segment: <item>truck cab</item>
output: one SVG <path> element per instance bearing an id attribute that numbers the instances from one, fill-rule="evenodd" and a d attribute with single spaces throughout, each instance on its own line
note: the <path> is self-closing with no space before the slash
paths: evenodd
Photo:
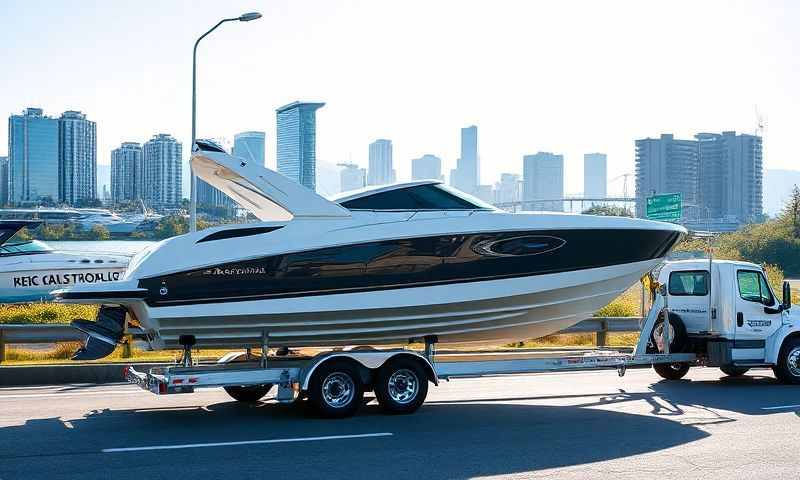
<path id="1" fill-rule="evenodd" d="M 774 293 L 761 266 L 749 262 L 701 259 L 667 262 L 657 274 L 658 283 L 664 286 L 664 292 L 674 339 L 672 348 L 695 353 L 708 365 L 721 367 L 724 372 L 743 373 L 752 367 L 770 366 L 776 369 L 776 375 L 790 375 L 791 383 L 800 383 L 800 317 L 791 311 L 791 295 L 788 284 L 784 283 L 782 300 Z"/>

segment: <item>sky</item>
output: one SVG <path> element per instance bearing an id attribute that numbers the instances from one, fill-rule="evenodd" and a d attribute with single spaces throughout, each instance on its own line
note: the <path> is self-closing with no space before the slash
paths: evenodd
<path id="1" fill-rule="evenodd" d="M 482 183 L 494 183 L 502 172 L 522 173 L 522 156 L 542 150 L 565 154 L 566 193 L 582 192 L 583 153 L 607 152 L 609 179 L 634 171 L 634 139 L 669 133 L 686 139 L 698 131 L 755 133 L 758 113 L 764 118 L 765 168 L 800 169 L 797 145 L 797 122 L 800 105 L 800 28 L 800 2 L 764 1 L 447 1 L 339 1 L 335 0 L 205 1 L 31 1 L 0 0 L 0 114 L 7 116 L 36 105 L 55 117 L 65 110 L 81 110 L 97 123 L 98 164 L 110 164 L 110 151 L 124 141 L 145 141 L 158 132 L 171 133 L 183 142 L 186 157 L 191 133 L 191 50 L 195 39 L 220 19 L 258 10 L 264 17 L 255 21 L 226 23 L 200 43 L 198 54 L 198 137 L 231 139 L 237 131 L 266 130 L 267 166 L 275 166 L 275 108 L 295 100 L 322 101 L 327 105 L 317 112 L 317 159 L 330 164 L 351 161 L 366 167 L 369 143 L 378 138 L 392 139 L 398 179 L 409 179 L 412 159 L 428 153 L 440 156 L 447 172 L 458 159 L 460 127 L 478 125 Z M 7 153 L 7 129 L 0 129 L 0 156 Z M 622 193 L 622 179 L 611 181 L 608 193 Z"/>

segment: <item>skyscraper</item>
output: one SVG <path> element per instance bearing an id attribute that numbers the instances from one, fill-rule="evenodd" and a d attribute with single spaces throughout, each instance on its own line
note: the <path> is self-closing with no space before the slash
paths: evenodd
<path id="1" fill-rule="evenodd" d="M 525 206 L 526 209 L 534 209 L 548 211 L 563 211 L 563 201 L 554 200 L 564 198 L 564 175 L 563 168 L 564 164 L 563 155 L 559 155 L 548 152 L 539 152 L 533 155 L 527 155 L 523 157 L 523 201 L 546 200 L 553 200 L 546 202 L 533 202 Z"/>
<path id="2" fill-rule="evenodd" d="M 59 199 L 59 120 L 45 116 L 41 108 L 26 108 L 21 115 L 10 115 L 9 120 L 9 201 L 13 204 L 32 204 L 47 200 L 54 202 Z"/>
<path id="3" fill-rule="evenodd" d="M 521 184 L 519 174 L 503 173 L 501 175 L 500 182 L 495 184 L 495 203 L 499 204 L 517 202 L 521 200 L 520 188 Z"/>
<path id="4" fill-rule="evenodd" d="M 278 172 L 312 190 L 316 188 L 316 110 L 324 106 L 324 103 L 312 103 L 294 102 L 276 109 L 277 121 L 277 164 Z"/>
<path id="5" fill-rule="evenodd" d="M 744 223 L 752 223 L 763 214 L 762 195 L 762 139 L 758 136 L 742 134 L 738 135 L 733 131 L 725 131 L 720 134 L 712 133 L 700 133 L 694 136 L 698 142 L 699 183 L 698 188 L 698 203 L 709 211 L 695 211 L 698 218 L 703 218 L 707 213 L 711 218 Z"/>
<path id="6" fill-rule="evenodd" d="M 395 182 L 396 176 L 393 167 L 393 149 L 391 140 L 385 139 L 378 139 L 369 145 L 369 163 L 367 185 L 381 185 Z"/>
<path id="7" fill-rule="evenodd" d="M 111 198 L 113 202 L 128 201 L 133 201 L 142 198 L 144 189 L 143 180 L 143 151 L 142 147 L 139 143 L 131 142 L 125 142 L 118 148 L 111 151 Z"/>
<path id="8" fill-rule="evenodd" d="M 265 132 L 257 131 L 249 131 L 239 133 L 234 136 L 234 140 L 233 155 L 239 157 L 244 158 L 261 166 L 265 166 Z"/>
<path id="9" fill-rule="evenodd" d="M 142 160 L 143 188 L 142 198 L 148 206 L 163 208 L 170 208 L 178 206 L 182 199 L 182 174 L 181 170 L 182 144 L 168 134 L 157 134 L 144 144 Z"/>
<path id="10" fill-rule="evenodd" d="M 343 167 L 340 173 L 340 188 L 342 192 L 359 189 L 364 187 L 366 183 L 366 170 L 357 166 L 357 165 L 349 163 L 344 163 L 337 166 Z"/>
<path id="11" fill-rule="evenodd" d="M 442 179 L 441 166 L 441 159 L 434 155 L 430 154 L 426 154 L 421 157 L 416 159 L 412 159 L 412 180 L 416 180 L 433 179 L 440 180 Z"/>
<path id="12" fill-rule="evenodd" d="M 605 198 L 607 195 L 607 158 L 606 154 L 600 153 L 588 153 L 584 155 L 584 186 L 583 190 L 585 198 Z"/>
<path id="13" fill-rule="evenodd" d="M 78 111 L 65 111 L 58 120 L 59 130 L 59 200 L 72 205 L 88 200 L 97 198 L 96 183 L 97 172 L 96 149 L 96 123 L 87 119 L 86 115 Z"/>
<path id="14" fill-rule="evenodd" d="M 8 183 L 9 179 L 8 174 L 8 156 L 0 156 L 0 206 L 8 204 Z"/>
<path id="15" fill-rule="evenodd" d="M 674 139 L 673 134 L 663 134 L 657 139 L 648 138 L 635 141 L 636 149 L 636 215 L 641 218 L 646 216 L 645 202 L 646 198 L 654 194 L 681 193 L 684 205 L 697 203 L 698 177 L 699 172 L 698 157 L 698 142 L 694 140 L 684 140 Z"/>
<path id="16" fill-rule="evenodd" d="M 457 162 L 457 166 L 455 170 L 451 172 L 451 177 L 450 181 L 452 186 L 467 193 L 474 194 L 480 182 L 480 173 L 478 151 L 478 137 L 477 126 L 472 125 L 461 129 L 461 155 Z"/>

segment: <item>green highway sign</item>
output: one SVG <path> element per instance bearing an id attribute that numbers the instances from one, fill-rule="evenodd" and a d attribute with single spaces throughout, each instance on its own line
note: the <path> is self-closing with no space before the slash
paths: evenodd
<path id="1" fill-rule="evenodd" d="M 682 216 L 682 193 L 655 195 L 646 199 L 646 217 L 651 220 L 668 221 L 678 221 Z"/>

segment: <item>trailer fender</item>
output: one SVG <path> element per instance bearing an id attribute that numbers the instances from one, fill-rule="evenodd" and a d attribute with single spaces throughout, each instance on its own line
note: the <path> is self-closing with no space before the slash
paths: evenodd
<path id="1" fill-rule="evenodd" d="M 376 371 L 388 361 L 402 356 L 411 357 L 421 362 L 428 376 L 428 380 L 438 386 L 439 382 L 436 372 L 429 360 L 424 356 L 416 352 L 410 351 L 391 351 L 369 350 L 356 350 L 352 351 L 342 351 L 326 353 L 314 359 L 301 371 L 299 381 L 301 390 L 307 390 L 312 376 L 315 370 L 321 365 L 334 358 L 346 358 L 351 360 L 363 367 L 371 371 Z"/>

